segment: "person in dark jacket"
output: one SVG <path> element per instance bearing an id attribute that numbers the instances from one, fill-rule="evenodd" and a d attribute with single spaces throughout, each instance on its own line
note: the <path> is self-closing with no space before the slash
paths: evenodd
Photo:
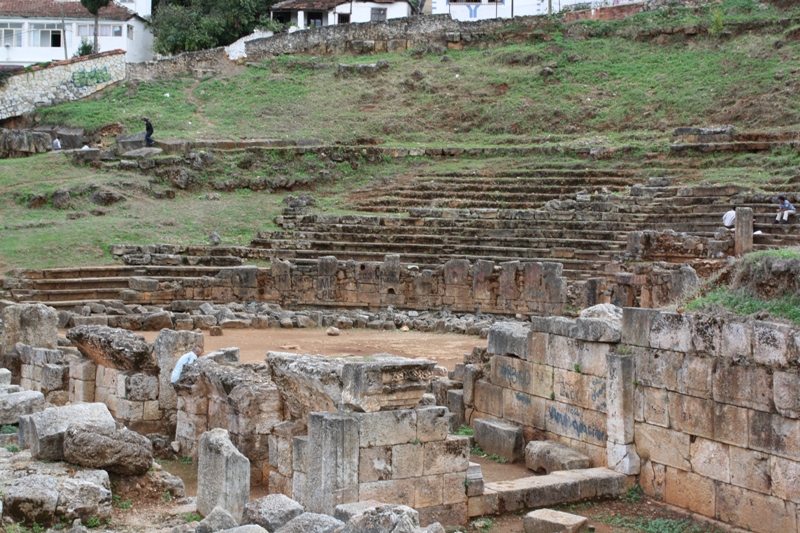
<path id="1" fill-rule="evenodd" d="M 154 130 L 152 125 L 148 118 L 143 118 L 145 125 L 145 132 L 146 130 L 145 138 L 146 146 L 148 147 L 153 146 L 154 142 L 152 137 Z"/>

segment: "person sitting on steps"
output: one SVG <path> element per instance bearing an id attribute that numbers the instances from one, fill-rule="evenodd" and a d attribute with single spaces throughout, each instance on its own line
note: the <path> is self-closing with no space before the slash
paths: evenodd
<path id="1" fill-rule="evenodd" d="M 780 223 L 784 224 L 788 224 L 788 216 L 796 214 L 796 211 L 792 204 L 787 200 L 786 196 L 781 195 L 778 197 L 779 201 L 779 209 L 773 224 L 776 224 Z"/>
<path id="2" fill-rule="evenodd" d="M 736 206 L 732 206 L 730 210 L 725 213 L 722 218 L 723 225 L 728 229 L 732 229 L 735 227 L 736 211 Z"/>

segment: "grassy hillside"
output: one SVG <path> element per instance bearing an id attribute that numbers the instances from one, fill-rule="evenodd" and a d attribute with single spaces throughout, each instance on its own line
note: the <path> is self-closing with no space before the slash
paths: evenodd
<path id="1" fill-rule="evenodd" d="M 188 79 L 125 85 L 109 91 L 97 99 L 41 110 L 38 120 L 95 129 L 111 122 L 121 122 L 131 131 L 141 130 L 140 116 L 152 117 L 158 137 L 211 138 L 319 138 L 325 141 L 344 141 L 359 137 L 380 137 L 394 144 L 456 143 L 470 145 L 530 143 L 548 136 L 559 137 L 599 133 L 619 140 L 648 134 L 662 137 L 675 126 L 730 122 L 744 129 L 778 129 L 792 127 L 800 120 L 797 68 L 800 42 L 792 39 L 779 48 L 774 47 L 787 30 L 779 25 L 739 34 L 738 23 L 800 16 L 800 7 L 782 11 L 747 0 L 725 0 L 722 7 L 699 10 L 675 9 L 641 14 L 623 21 L 603 22 L 585 21 L 569 27 L 554 23 L 543 40 L 501 46 L 500 35 L 514 40 L 513 21 L 498 37 L 467 50 L 447 52 L 448 61 L 433 53 L 414 59 L 409 53 L 319 58 L 284 56 L 255 67 L 242 67 L 241 74 L 198 81 Z M 687 38 L 681 33 L 662 45 L 629 38 L 635 31 L 649 28 L 694 25 L 711 28 L 716 34 Z M 391 69 L 372 78 L 334 78 L 336 64 L 373 61 L 387 59 Z M 539 75 L 546 65 L 554 70 L 551 76 Z M 738 34 L 727 38 L 726 27 Z"/>
<path id="2" fill-rule="evenodd" d="M 513 21 L 494 38 L 466 50 L 416 56 L 410 53 L 320 58 L 286 56 L 205 80 L 180 79 L 150 83 L 127 83 L 87 100 L 40 110 L 36 121 L 95 129 L 120 121 L 128 132 L 140 131 L 143 114 L 153 118 L 157 138 L 317 138 L 325 142 L 349 142 L 366 137 L 380 138 L 389 146 L 513 146 L 534 144 L 625 145 L 628 149 L 613 160 L 588 162 L 569 156 L 514 159 L 396 160 L 352 168 L 345 163 L 332 166 L 309 155 L 279 166 L 242 170 L 241 153 L 222 156 L 200 174 L 192 190 L 178 191 L 175 200 L 155 200 L 146 190 L 154 176 L 75 166 L 55 153 L 19 160 L 0 160 L 0 269 L 109 263 L 108 243 L 205 243 L 209 231 L 219 231 L 225 244 L 247 244 L 257 230 L 269 229 L 287 191 L 221 193 L 221 202 L 204 199 L 213 181 L 245 174 L 251 176 L 286 174 L 319 199 L 319 210 L 348 211 L 348 196 L 358 188 L 411 174 L 457 170 L 481 173 L 556 161 L 560 164 L 641 167 L 641 177 L 678 173 L 685 182 L 698 181 L 780 185 L 800 175 L 800 155 L 791 149 L 770 153 L 672 157 L 667 150 L 675 126 L 731 123 L 741 130 L 794 130 L 800 121 L 800 41 L 785 38 L 800 22 L 800 5 L 782 11 L 747 0 L 725 0 L 721 6 L 697 10 L 669 9 L 611 22 L 586 21 L 565 27 L 554 21 L 544 39 L 532 40 L 516 32 Z M 711 28 L 713 34 L 688 38 L 679 33 L 661 44 L 630 38 L 641 30 L 693 24 Z M 46 194 L 58 189 L 71 190 L 75 198 L 70 210 L 30 209 L 25 205 L 32 194 Z M 104 216 L 92 216 L 88 184 L 124 192 L 128 201 L 107 208 Z M 391 68 L 371 78 L 335 77 L 337 63 L 360 63 L 386 59 Z M 306 186 L 302 183 L 323 168 L 331 171 L 334 180 Z M 797 21 L 778 26 L 774 21 L 798 16 Z M 743 32 L 741 23 L 766 27 Z M 540 75 L 545 66 L 554 70 L 551 76 Z M 73 220 L 74 212 L 88 215 Z"/>

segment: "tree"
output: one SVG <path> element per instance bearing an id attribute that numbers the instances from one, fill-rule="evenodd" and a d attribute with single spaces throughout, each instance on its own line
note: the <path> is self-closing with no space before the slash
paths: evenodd
<path id="1" fill-rule="evenodd" d="M 82 5 L 95 17 L 94 32 L 93 50 L 95 53 L 99 52 L 98 38 L 99 24 L 99 10 L 109 4 L 111 0 L 80 0 Z"/>
<path id="2" fill-rule="evenodd" d="M 161 53 L 168 54 L 225 46 L 251 33 L 258 25 L 263 16 L 269 17 L 269 9 L 274 0 L 160 0 L 158 7 L 153 16 L 152 25 L 155 38 L 155 50 Z"/>

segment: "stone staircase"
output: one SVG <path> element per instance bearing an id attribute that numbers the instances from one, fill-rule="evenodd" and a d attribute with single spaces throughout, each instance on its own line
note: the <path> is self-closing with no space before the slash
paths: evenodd
<path id="1" fill-rule="evenodd" d="M 3 280 L 5 289 L 17 301 L 42 301 L 63 308 L 98 300 L 117 300 L 134 277 L 149 277 L 160 282 L 217 275 L 223 268 L 242 264 L 247 260 L 288 259 L 299 265 L 316 263 L 321 256 L 335 256 L 338 260 L 383 261 L 387 254 L 399 254 L 401 263 L 432 269 L 452 259 L 563 263 L 563 275 L 574 283 L 597 277 L 614 278 L 615 262 L 626 250 L 629 233 L 644 230 L 668 230 L 711 239 L 721 226 L 721 216 L 732 206 L 751 207 L 755 212 L 754 245 L 757 250 L 800 245 L 800 224 L 773 225 L 777 193 L 784 192 L 795 205 L 800 204 L 800 184 L 765 185 L 760 193 L 736 185 L 682 186 L 682 176 L 697 176 L 697 162 L 650 158 L 646 159 L 648 174 L 658 173 L 662 176 L 648 179 L 638 164 L 623 162 L 607 168 L 605 163 L 543 162 L 538 159 L 512 170 L 492 171 L 450 171 L 412 177 L 355 191 L 349 208 L 370 214 L 332 215 L 288 208 L 276 220 L 280 231 L 259 231 L 249 246 L 174 246 L 170 245 L 112 246 L 112 252 L 128 264 L 124 266 L 70 268 L 23 271 Z M 688 261 L 697 256 L 673 254 L 671 261 Z"/>

